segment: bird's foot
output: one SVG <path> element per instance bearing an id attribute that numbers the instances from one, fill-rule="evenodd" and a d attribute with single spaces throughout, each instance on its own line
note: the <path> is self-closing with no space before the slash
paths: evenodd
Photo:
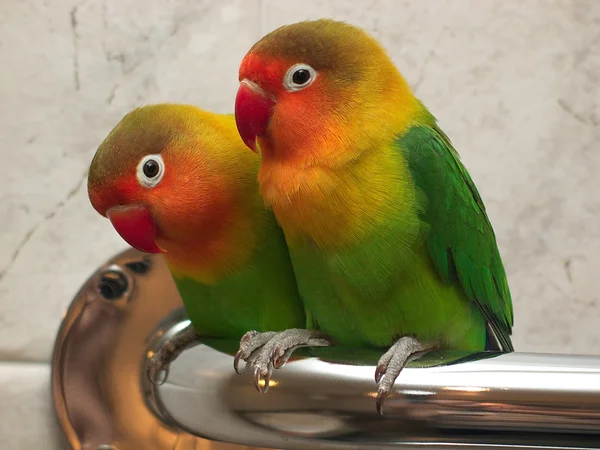
<path id="1" fill-rule="evenodd" d="M 290 329 L 280 332 L 258 333 L 254 331 L 246 333 L 240 342 L 240 348 L 234 361 L 234 367 L 238 373 L 242 373 L 238 369 L 239 360 L 242 359 L 247 362 L 247 366 L 252 366 L 254 370 L 253 376 L 255 386 L 259 392 L 266 393 L 269 388 L 269 382 L 274 368 L 278 369 L 284 366 L 296 349 L 303 347 L 319 347 L 331 345 L 331 341 L 321 331 L 300 329 Z"/>
<path id="2" fill-rule="evenodd" d="M 376 407 L 379 414 L 383 415 L 383 405 L 384 401 L 390 394 L 396 379 L 407 363 L 418 358 L 437 347 L 434 345 L 427 345 L 422 343 L 415 338 L 408 336 L 400 338 L 386 353 L 384 353 L 378 362 L 375 373 L 375 380 L 378 385 L 378 391 L 376 403 Z"/>
<path id="3" fill-rule="evenodd" d="M 279 333 L 274 331 L 268 332 L 260 332 L 252 330 L 245 333 L 240 340 L 240 345 L 234 359 L 234 369 L 238 374 L 242 374 L 248 366 L 250 362 L 254 361 L 258 355 L 260 349 L 273 337 Z M 240 359 L 247 363 L 245 367 L 240 370 L 239 367 Z"/>
<path id="4" fill-rule="evenodd" d="M 187 348 L 200 342 L 200 337 L 191 324 L 189 325 L 170 338 L 166 340 L 159 350 L 151 358 L 147 366 L 147 370 L 146 374 L 148 378 L 153 384 L 162 385 L 167 379 L 169 372 L 169 365 Z"/>

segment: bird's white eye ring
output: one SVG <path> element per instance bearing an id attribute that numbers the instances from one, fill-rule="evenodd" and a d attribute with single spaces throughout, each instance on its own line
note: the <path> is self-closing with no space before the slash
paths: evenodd
<path id="1" fill-rule="evenodd" d="M 160 154 L 145 155 L 140 161 L 137 167 L 136 175 L 139 182 L 143 187 L 152 188 L 159 184 L 163 177 L 164 176 L 165 168 L 164 162 Z"/>
<path id="2" fill-rule="evenodd" d="M 306 64 L 301 63 L 291 66 L 284 76 L 283 83 L 284 88 L 288 91 L 299 91 L 309 86 L 313 82 L 317 75 L 317 72 L 310 66 Z"/>

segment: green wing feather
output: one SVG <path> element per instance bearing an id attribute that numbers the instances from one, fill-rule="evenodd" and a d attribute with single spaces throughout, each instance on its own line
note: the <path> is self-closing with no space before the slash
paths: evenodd
<path id="1" fill-rule="evenodd" d="M 484 204 L 472 180 L 447 136 L 436 125 L 426 126 L 414 126 L 398 139 L 398 145 L 405 156 L 417 187 L 427 199 L 422 218 L 430 227 L 427 243 L 434 265 L 443 281 L 448 284 L 459 282 L 468 299 L 478 304 L 503 351 L 514 351 L 510 337 L 513 324 L 513 312 L 511 296 L 503 264 L 498 249 L 494 232 L 487 216 Z"/>

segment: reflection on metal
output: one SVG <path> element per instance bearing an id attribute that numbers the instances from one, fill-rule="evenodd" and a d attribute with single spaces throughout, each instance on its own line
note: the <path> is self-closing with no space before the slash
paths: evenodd
<path id="1" fill-rule="evenodd" d="M 160 450 L 241 449 L 230 445 L 212 443 L 189 434 L 157 417 L 145 400 L 148 393 L 142 391 L 141 379 L 148 341 L 160 341 L 161 329 L 159 322 L 167 317 L 168 324 L 185 319 L 179 294 L 161 257 L 150 257 L 130 249 L 118 255 L 98 270 L 81 288 L 66 313 L 57 336 L 52 362 L 52 392 L 58 418 L 71 450 Z"/>
<path id="2" fill-rule="evenodd" d="M 314 357 L 288 363 L 282 370 L 276 370 L 268 394 L 259 394 L 252 384 L 250 372 L 238 377 L 232 370 L 232 357 L 201 345 L 185 351 L 171 366 L 170 375 L 165 385 L 147 388 L 154 396 L 153 404 L 162 414 L 193 434 L 208 438 L 265 447 L 296 448 L 457 448 L 496 449 L 535 448 L 600 448 L 600 358 L 594 357 L 514 353 L 508 354 L 433 354 L 413 363 L 399 377 L 394 395 L 387 399 L 383 418 L 375 412 L 374 366 L 379 354 L 375 351 L 354 352 L 343 348 L 313 349 Z M 184 324 L 175 321 L 164 325 L 164 333 L 174 335 Z M 227 345 L 213 341 L 210 345 Z"/>
<path id="3" fill-rule="evenodd" d="M 303 352 L 311 358 L 294 361 L 274 373 L 268 394 L 258 394 L 248 373 L 238 377 L 233 370 L 233 357 L 207 346 L 234 353 L 238 342 L 209 341 L 184 351 L 171 366 L 168 381 L 162 386 L 151 385 L 145 375 L 147 361 L 169 338 L 181 332 L 189 323 L 182 309 L 179 296 L 162 258 L 145 256 L 130 249 L 107 262 L 83 286 L 66 313 L 56 340 L 52 364 L 52 388 L 57 415 L 71 449 L 162 450 L 234 449 L 231 445 L 211 442 L 206 439 L 271 448 L 340 449 L 381 448 L 424 449 L 458 448 L 481 449 L 551 448 L 558 449 L 600 449 L 600 358 L 533 354 L 432 354 L 415 362 L 399 376 L 394 395 L 387 399 L 383 418 L 375 412 L 374 366 L 380 352 L 331 347 Z"/>

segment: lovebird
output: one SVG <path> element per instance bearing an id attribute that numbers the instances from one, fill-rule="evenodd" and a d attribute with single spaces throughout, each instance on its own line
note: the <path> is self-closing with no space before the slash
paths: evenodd
<path id="1" fill-rule="evenodd" d="M 272 213 L 264 208 L 256 180 L 260 158 L 247 150 L 237 131 L 233 114 L 219 115 L 184 104 L 157 104 L 137 108 L 123 118 L 100 145 L 91 163 L 88 181 L 89 198 L 95 210 L 110 220 L 115 229 L 128 244 L 142 252 L 162 254 L 176 283 L 192 327 L 184 340 L 172 343 L 175 348 L 154 361 L 159 369 L 192 342 L 203 338 L 240 339 L 248 330 L 275 331 L 306 326 L 306 319 L 283 234 Z"/>
<path id="2" fill-rule="evenodd" d="M 381 45 L 363 30 L 343 22 L 326 19 L 296 23 L 279 28 L 259 40 L 244 57 L 239 69 L 240 84 L 234 107 L 238 132 L 248 147 L 260 153 L 259 188 L 267 207 L 272 209 L 287 241 L 299 289 L 310 322 L 343 346 L 383 348 L 374 377 L 378 385 L 377 406 L 379 413 L 405 363 L 434 349 L 514 351 L 510 340 L 513 324 L 512 300 L 496 238 L 480 194 L 447 135 L 440 129 L 434 116 L 414 94 Z M 270 373 L 269 360 L 277 359 L 278 354 L 266 354 L 254 360 L 262 376 Z M 288 344 L 300 345 L 311 337 L 310 329 L 296 333 L 297 340 Z"/>

